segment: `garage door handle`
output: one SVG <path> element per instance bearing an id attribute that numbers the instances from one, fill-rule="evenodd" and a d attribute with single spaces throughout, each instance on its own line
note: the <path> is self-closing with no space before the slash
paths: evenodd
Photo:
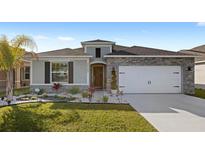
<path id="1" fill-rule="evenodd" d="M 178 88 L 180 87 L 178 86 L 172 86 Z"/>

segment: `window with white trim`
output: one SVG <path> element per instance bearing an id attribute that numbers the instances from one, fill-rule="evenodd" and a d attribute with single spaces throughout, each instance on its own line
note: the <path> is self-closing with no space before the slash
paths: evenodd
<path id="1" fill-rule="evenodd" d="M 26 67 L 24 67 L 24 78 L 25 80 L 29 80 L 30 78 L 30 67 L 28 66 Z"/>
<path id="2" fill-rule="evenodd" d="M 54 62 L 50 65 L 52 65 L 51 75 L 52 79 L 52 82 L 68 82 L 68 63 L 66 62 Z"/>

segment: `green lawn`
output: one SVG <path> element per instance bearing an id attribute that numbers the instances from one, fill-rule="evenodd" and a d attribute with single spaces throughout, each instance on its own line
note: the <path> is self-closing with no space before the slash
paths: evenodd
<path id="1" fill-rule="evenodd" d="M 197 89 L 196 87 L 195 91 L 195 95 L 193 95 L 200 98 L 204 98 L 205 100 L 205 90 L 203 89 Z"/>
<path id="2" fill-rule="evenodd" d="M 65 131 L 72 132 L 134 132 L 139 131 L 146 132 L 157 131 L 154 127 L 133 109 L 130 105 L 124 104 L 100 104 L 78 103 L 27 103 L 29 104 L 14 105 L 0 108 L 0 131 L 19 131 L 28 132 L 33 131 L 37 132 L 41 131 L 58 132 L 67 132 Z"/>
<path id="3" fill-rule="evenodd" d="M 29 94 L 30 92 L 30 88 L 28 87 L 24 87 L 22 88 L 14 89 L 14 95 L 17 96 L 25 94 Z M 0 97 L 5 96 L 5 92 L 0 92 Z"/>

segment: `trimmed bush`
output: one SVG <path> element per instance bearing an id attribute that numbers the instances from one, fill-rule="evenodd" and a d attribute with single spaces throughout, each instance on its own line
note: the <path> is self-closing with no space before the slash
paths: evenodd
<path id="1" fill-rule="evenodd" d="M 80 88 L 78 86 L 74 86 L 70 89 L 69 90 L 68 92 L 73 95 L 80 93 Z"/>
<path id="2" fill-rule="evenodd" d="M 103 102 L 106 103 L 108 102 L 109 98 L 108 96 L 103 96 L 102 99 Z"/>
<path id="3" fill-rule="evenodd" d="M 81 94 L 83 98 L 88 98 L 88 91 L 83 91 Z"/>

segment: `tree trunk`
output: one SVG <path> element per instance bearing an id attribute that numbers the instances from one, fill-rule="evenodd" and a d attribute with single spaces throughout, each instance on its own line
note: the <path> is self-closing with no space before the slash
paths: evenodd
<path id="1" fill-rule="evenodd" d="M 11 100 L 13 99 L 13 70 L 12 69 L 8 71 L 7 74 L 7 79 L 6 94 L 8 99 Z"/>

